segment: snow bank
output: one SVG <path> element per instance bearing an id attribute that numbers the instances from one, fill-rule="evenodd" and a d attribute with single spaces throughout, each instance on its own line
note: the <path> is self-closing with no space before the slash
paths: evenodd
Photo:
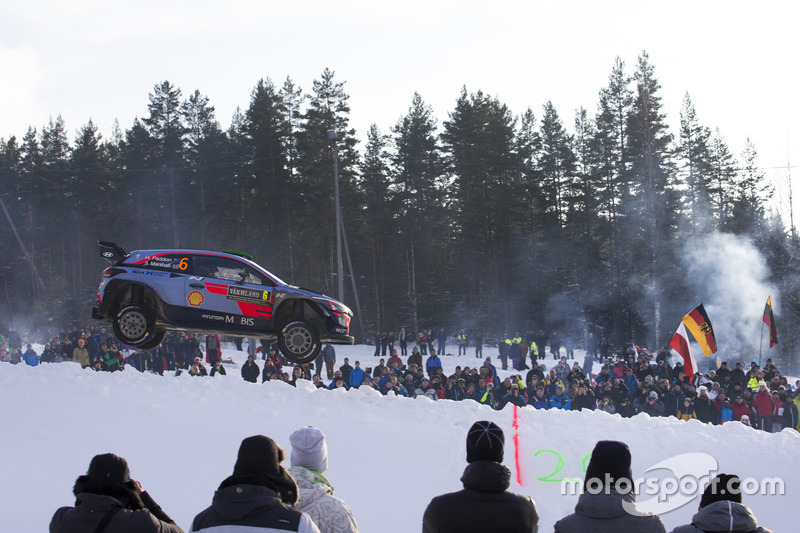
<path id="1" fill-rule="evenodd" d="M 186 531 L 194 515 L 208 505 L 219 482 L 231 473 L 240 440 L 254 434 L 267 434 L 289 451 L 289 434 L 302 425 L 320 426 L 327 435 L 330 458 L 327 477 L 354 512 L 362 533 L 420 531 L 422 513 L 432 496 L 461 488 L 459 480 L 465 466 L 465 432 L 475 420 L 490 419 L 506 432 L 506 463 L 513 471 L 512 491 L 533 496 L 541 516 L 540 531 L 550 531 L 555 521 L 572 511 L 578 496 L 562 494 L 560 478 L 582 478 L 586 459 L 598 439 L 617 439 L 627 442 L 632 450 L 634 478 L 672 456 L 696 451 L 710 454 L 718 463 L 718 471 L 738 474 L 743 478 L 782 477 L 786 495 L 773 496 L 747 495 L 743 496 L 763 525 L 777 532 L 794 530 L 800 471 L 795 462 L 800 446 L 800 434 L 788 430 L 772 436 L 734 423 L 720 427 L 641 415 L 630 420 L 600 412 L 536 411 L 529 407 L 517 410 L 518 448 L 514 446 L 514 410 L 510 406 L 500 413 L 474 403 L 383 397 L 372 390 L 328 391 L 314 389 L 310 382 L 297 388 L 278 382 L 251 385 L 240 378 L 238 365 L 228 366 L 229 375 L 203 378 L 141 374 L 132 369 L 112 374 L 82 370 L 74 363 L 35 366 L 0 364 L 0 425 L 3 429 L 3 458 L 0 462 L 0 529 L 7 531 L 44 531 L 57 507 L 74 504 L 71 490 L 76 477 L 85 472 L 93 454 L 114 452 L 128 459 L 132 474 Z M 361 360 L 363 367 L 376 365 L 371 346 L 337 347 L 338 367 L 345 356 Z M 698 499 L 662 515 L 668 531 L 692 518 Z M 474 366 L 478 360 L 471 356 L 442 358 L 447 372 L 457 364 Z M 245 355 L 226 346 L 223 353 L 241 363 Z M 654 496 L 639 495 L 638 502 L 655 501 Z"/>

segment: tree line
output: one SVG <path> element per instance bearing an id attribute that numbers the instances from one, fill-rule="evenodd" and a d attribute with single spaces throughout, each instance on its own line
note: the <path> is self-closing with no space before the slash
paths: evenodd
<path id="1" fill-rule="evenodd" d="M 464 87 L 442 125 L 420 94 L 414 94 L 407 113 L 385 130 L 372 123 L 360 150 L 357 132 L 349 126 L 350 102 L 343 83 L 327 68 L 307 94 L 288 77 L 280 87 L 267 77 L 256 82 L 246 108 L 236 110 L 227 129 L 221 128 L 210 100 L 198 90 L 187 95 L 167 80 L 156 84 L 149 96 L 146 116 L 104 138 L 90 119 L 71 140 L 60 115 L 40 130 L 31 127 L 22 138 L 0 139 L 0 190 L 6 222 L 0 231 L 0 244 L 6 259 L 2 273 L 7 320 L 34 315 L 58 322 L 88 318 L 104 263 L 97 255 L 96 240 L 113 240 L 126 249 L 174 247 L 248 251 L 263 266 L 290 282 L 336 294 L 336 216 L 333 198 L 333 164 L 337 153 L 342 217 L 354 278 L 347 272 L 345 301 L 353 307 L 356 286 L 364 331 L 354 331 L 363 340 L 376 330 L 434 328 L 481 330 L 487 336 L 531 329 L 571 331 L 580 338 L 588 329 L 607 336 L 617 346 L 632 338 L 648 346 L 665 345 L 681 316 L 694 305 L 681 252 L 684 239 L 720 232 L 751 239 L 766 258 L 772 279 L 783 295 L 784 350 L 795 345 L 790 326 L 798 322 L 797 241 L 766 205 L 774 192 L 758 165 L 756 147 L 748 141 L 744 154 L 732 154 L 722 134 L 703 125 L 687 93 L 680 112 L 680 131 L 673 135 L 668 128 L 653 64 L 642 52 L 630 74 L 624 62 L 617 58 L 593 110 L 580 107 L 569 125 L 548 101 L 537 115 L 531 107 L 517 114 L 496 98 Z M 326 132 L 337 131 L 336 151 Z"/>

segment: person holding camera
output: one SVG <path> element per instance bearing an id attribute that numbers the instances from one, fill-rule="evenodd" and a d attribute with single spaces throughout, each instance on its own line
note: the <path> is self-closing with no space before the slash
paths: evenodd
<path id="1" fill-rule="evenodd" d="M 108 453 L 95 456 L 91 461 L 86 475 L 78 477 L 73 490 L 76 497 L 75 507 L 62 507 L 56 511 L 51 521 L 49 529 L 50 533 L 94 532 L 115 533 L 183 533 L 182 529 L 170 518 L 142 487 L 138 481 L 130 479 L 128 465 L 126 460 L 114 454 Z"/>

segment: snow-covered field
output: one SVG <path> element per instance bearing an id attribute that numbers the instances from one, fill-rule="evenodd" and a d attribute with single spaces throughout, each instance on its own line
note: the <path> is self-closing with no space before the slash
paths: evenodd
<path id="1" fill-rule="evenodd" d="M 199 378 L 142 374 L 130 368 L 113 374 L 83 370 L 75 363 L 34 366 L 0 364 L 0 424 L 3 444 L 0 465 L 0 530 L 10 532 L 45 531 L 56 508 L 75 503 L 71 491 L 75 479 L 86 471 L 92 455 L 111 451 L 128 459 L 132 475 L 186 531 L 194 515 L 209 505 L 217 485 L 231 473 L 241 439 L 254 434 L 267 434 L 289 451 L 289 435 L 304 424 L 320 427 L 327 435 L 330 459 L 327 475 L 338 495 L 352 507 L 362 533 L 420 531 L 423 511 L 433 495 L 460 489 L 459 479 L 465 466 L 465 434 L 470 425 L 478 419 L 491 419 L 506 431 L 505 463 L 512 471 L 512 491 L 533 496 L 541 516 L 540 531 L 551 531 L 555 521 L 572 511 L 578 496 L 561 495 L 561 484 L 553 479 L 583 476 L 584 461 L 599 438 L 627 441 L 632 451 L 634 477 L 644 476 L 649 468 L 682 453 L 701 452 L 712 455 L 720 471 L 758 480 L 781 477 L 785 486 L 784 496 L 744 495 L 744 503 L 751 507 L 762 525 L 776 532 L 797 531 L 797 503 L 800 499 L 800 434 L 787 430 L 773 436 L 733 423 L 720 427 L 641 415 L 629 420 L 599 412 L 536 411 L 525 407 L 515 412 L 511 406 L 499 412 L 474 403 L 384 397 L 373 391 L 315 390 L 310 383 L 296 388 L 277 382 L 253 384 L 242 381 L 237 364 L 228 366 L 228 376 Z M 378 363 L 369 346 L 337 347 L 337 369 L 345 356 L 365 367 Z M 688 523 L 699 501 L 697 497 L 684 506 L 661 515 L 668 531 L 681 523 Z M 442 358 L 447 374 L 457 365 L 476 365 L 471 348 L 468 356 Z M 246 355 L 225 345 L 223 355 L 241 363 Z M 638 502 L 656 503 L 656 496 L 640 494 Z"/>

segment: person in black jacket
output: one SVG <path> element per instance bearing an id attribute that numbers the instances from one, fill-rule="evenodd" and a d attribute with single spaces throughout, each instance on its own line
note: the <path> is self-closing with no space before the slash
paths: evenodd
<path id="1" fill-rule="evenodd" d="M 713 403 L 707 394 L 707 388 L 701 385 L 698 389 L 699 394 L 694 401 L 694 408 L 698 420 L 705 423 L 711 423 L 714 421 L 716 413 L 716 409 Z"/>
<path id="2" fill-rule="evenodd" d="M 50 533 L 95 532 L 102 531 L 106 533 L 183 533 L 181 529 L 143 489 L 140 483 L 130 478 L 126 460 L 116 455 L 110 453 L 95 456 L 92 460 L 86 475 L 78 477 L 73 490 L 76 497 L 75 507 L 62 507 L 55 512 L 49 527 Z"/>
<path id="3" fill-rule="evenodd" d="M 261 374 L 260 370 L 258 366 L 254 361 L 253 356 L 248 356 L 246 363 L 242 366 L 241 373 L 243 379 L 253 383 L 257 383 L 259 375 Z"/>
<path id="4" fill-rule="evenodd" d="M 512 532 L 537 532 L 539 517 L 532 498 L 508 492 L 511 471 L 502 464 L 504 449 L 504 434 L 496 424 L 488 421 L 478 421 L 468 431 L 466 442 L 467 459 L 468 465 L 461 478 L 465 489 L 433 498 L 424 512 L 423 521 L 423 533 L 440 533 L 470 531 L 491 531 L 495 533 Z"/>
<path id="5" fill-rule="evenodd" d="M 194 518 L 190 531 L 195 533 L 207 530 L 234 530 L 223 526 L 237 526 L 246 531 L 290 531 L 302 533 L 319 533 L 319 530 L 309 516 L 293 507 L 298 503 L 298 488 L 296 482 L 280 463 L 285 459 L 285 451 L 271 439 L 262 435 L 255 435 L 242 440 L 232 475 L 223 480 L 215 494 L 211 505 Z"/>

